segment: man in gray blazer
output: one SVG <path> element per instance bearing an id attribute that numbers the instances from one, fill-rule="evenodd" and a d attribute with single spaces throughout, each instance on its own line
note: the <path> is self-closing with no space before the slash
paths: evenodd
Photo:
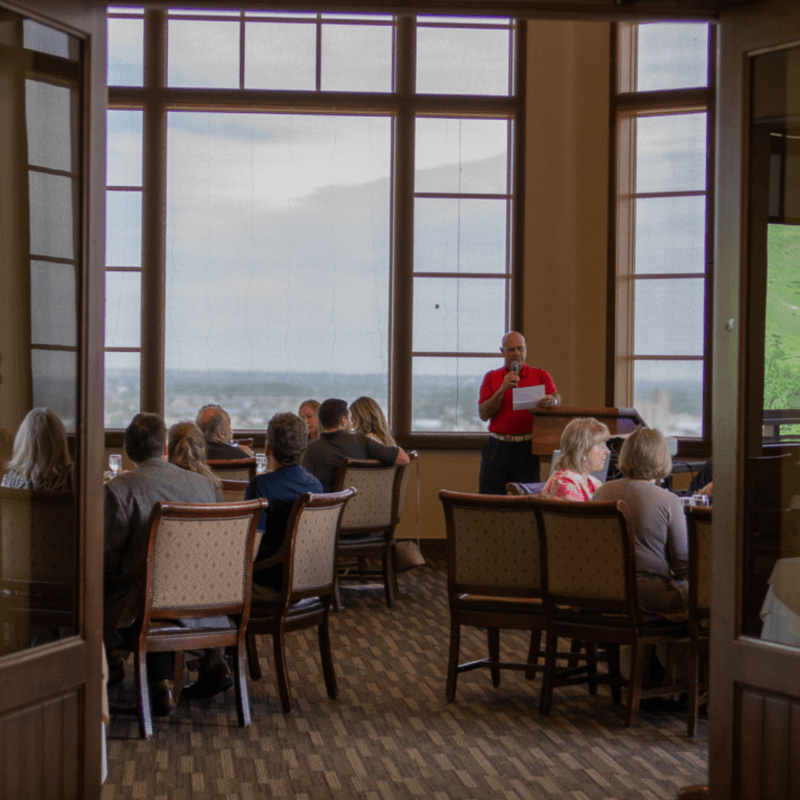
<path id="1" fill-rule="evenodd" d="M 157 501 L 215 503 L 215 493 L 210 481 L 204 476 L 183 469 L 165 461 L 166 427 L 161 416 L 150 413 L 140 413 L 135 416 L 125 432 L 124 446 L 127 453 L 136 466 L 134 470 L 120 474 L 105 484 L 105 560 L 104 639 L 112 668 L 122 663 L 111 655 L 124 642 L 120 631 L 136 624 L 142 600 L 143 579 L 124 586 L 115 583 L 115 578 L 133 571 L 146 558 L 148 518 Z M 168 714 L 175 708 L 176 700 L 171 653 L 154 653 L 148 655 L 148 676 L 151 686 L 151 697 L 154 714 Z M 217 658 L 227 672 L 227 667 L 219 650 Z"/>

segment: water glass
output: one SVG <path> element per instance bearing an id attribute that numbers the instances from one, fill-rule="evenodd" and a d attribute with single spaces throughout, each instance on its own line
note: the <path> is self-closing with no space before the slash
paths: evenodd
<path id="1" fill-rule="evenodd" d="M 115 476 L 121 471 L 122 463 L 122 456 L 119 454 L 111 454 L 109 457 L 109 468 L 111 473 L 111 477 Z"/>
<path id="2" fill-rule="evenodd" d="M 710 507 L 710 496 L 703 494 L 693 494 L 692 497 L 692 505 L 699 507 Z"/>
<path id="3" fill-rule="evenodd" d="M 267 469 L 267 459 L 266 455 L 262 453 L 258 453 L 255 457 L 256 457 L 256 470 L 258 474 L 264 473 Z"/>

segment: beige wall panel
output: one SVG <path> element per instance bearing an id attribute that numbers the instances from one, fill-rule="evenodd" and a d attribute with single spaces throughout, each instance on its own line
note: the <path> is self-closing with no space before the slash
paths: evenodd
<path id="1" fill-rule="evenodd" d="M 605 406 L 609 163 L 609 89 L 610 25 L 598 22 L 537 21 L 528 24 L 528 101 L 527 114 L 525 264 L 524 330 L 528 343 L 528 364 L 549 370 L 567 406 Z"/>

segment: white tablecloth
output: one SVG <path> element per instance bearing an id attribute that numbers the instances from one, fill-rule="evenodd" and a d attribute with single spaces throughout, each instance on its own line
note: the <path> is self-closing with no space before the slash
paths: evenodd
<path id="1" fill-rule="evenodd" d="M 769 587 L 760 614 L 763 624 L 761 638 L 765 640 L 800 647 L 800 558 L 785 558 L 777 561 L 769 580 Z"/>

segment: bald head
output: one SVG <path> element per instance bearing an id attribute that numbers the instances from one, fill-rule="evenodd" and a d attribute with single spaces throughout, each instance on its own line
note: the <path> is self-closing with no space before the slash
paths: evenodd
<path id="1" fill-rule="evenodd" d="M 205 440 L 211 442 L 229 442 L 232 438 L 232 432 L 230 418 L 227 412 L 218 405 L 208 405 L 201 408 L 196 419 L 196 423 L 203 433 Z"/>
<path id="2" fill-rule="evenodd" d="M 523 335 L 515 331 L 510 331 L 503 337 L 501 351 L 504 358 L 506 367 L 510 370 L 512 362 L 517 361 L 520 369 L 521 369 L 526 360 L 527 352 L 525 339 Z"/>

